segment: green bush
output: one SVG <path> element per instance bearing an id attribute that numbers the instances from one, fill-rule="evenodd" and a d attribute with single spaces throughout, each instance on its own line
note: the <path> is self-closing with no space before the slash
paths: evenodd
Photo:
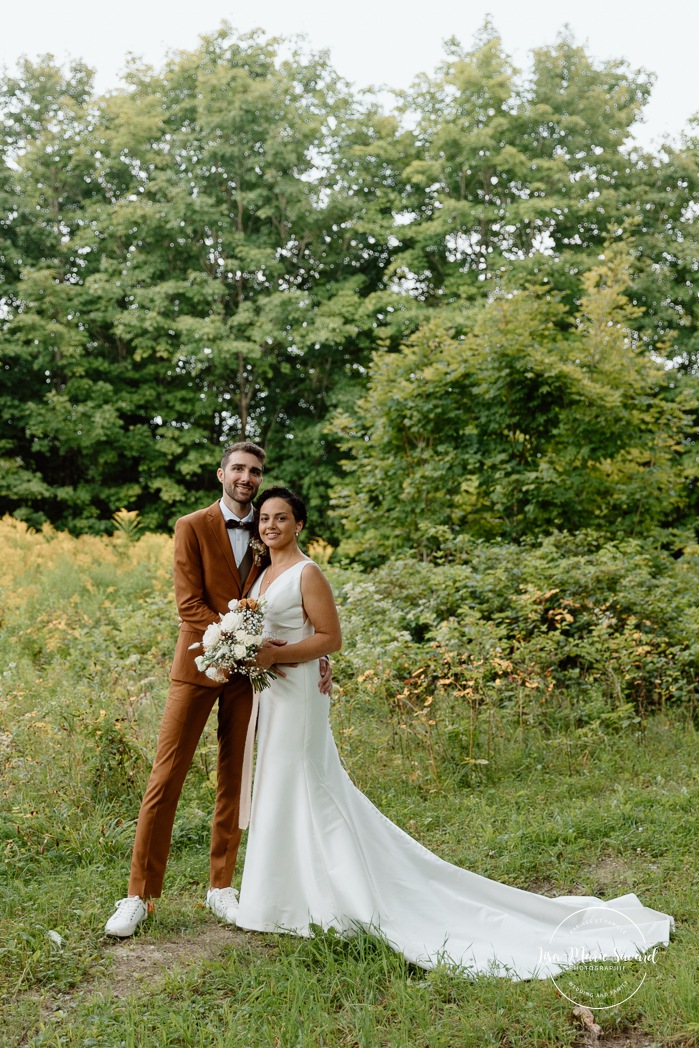
<path id="1" fill-rule="evenodd" d="M 678 557 L 633 539 L 601 544 L 592 534 L 553 535 L 535 544 L 485 543 L 462 537 L 453 544 L 451 564 L 436 565 L 406 558 L 392 560 L 362 578 L 338 571 L 334 579 L 341 599 L 345 647 L 339 670 L 346 692 L 385 706 L 395 734 L 414 738 L 431 753 L 435 773 L 439 758 L 474 769 L 492 756 L 493 714 L 553 731 L 570 730 L 584 739 L 598 739 L 641 722 L 648 713 L 668 705 L 686 707 L 695 717 L 699 674 L 697 587 L 699 580 L 699 547 L 685 546 Z"/>

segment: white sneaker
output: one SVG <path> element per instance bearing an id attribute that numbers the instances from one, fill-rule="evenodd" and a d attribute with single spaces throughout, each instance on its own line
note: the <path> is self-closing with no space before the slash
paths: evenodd
<path id="1" fill-rule="evenodd" d="M 136 929 L 148 916 L 148 905 L 138 896 L 129 896 L 117 902 L 115 912 L 105 925 L 105 934 L 122 938 L 129 937 L 134 933 Z"/>
<path id="2" fill-rule="evenodd" d="M 207 908 L 216 916 L 224 922 L 232 925 L 236 925 L 236 918 L 238 907 L 238 891 L 230 886 L 225 888 L 211 888 L 207 891 L 206 904 Z"/>

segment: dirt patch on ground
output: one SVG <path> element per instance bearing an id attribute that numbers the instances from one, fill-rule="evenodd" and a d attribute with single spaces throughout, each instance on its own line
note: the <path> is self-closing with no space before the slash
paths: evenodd
<path id="1" fill-rule="evenodd" d="M 154 941 L 146 936 L 118 941 L 110 940 L 105 950 L 107 970 L 100 965 L 94 978 L 85 981 L 71 993 L 37 997 L 41 1016 L 44 1021 L 64 1022 L 78 1005 L 93 997 L 108 997 L 123 998 L 141 993 L 177 967 L 190 965 L 202 960 L 217 960 L 231 945 L 246 945 L 250 941 L 244 933 L 232 927 L 213 922 L 195 932 Z"/>
<path id="2" fill-rule="evenodd" d="M 615 855 L 609 855 L 590 865 L 587 870 L 587 876 L 593 883 L 596 891 L 600 894 L 605 893 L 610 889 L 623 890 L 628 883 L 629 877 L 629 869 L 622 856 Z"/>
<path id="3" fill-rule="evenodd" d="M 178 965 L 188 965 L 201 960 L 215 960 L 223 954 L 226 948 L 236 944 L 243 945 L 248 941 L 246 935 L 237 929 L 220 924 L 213 924 L 209 927 L 203 928 L 195 935 L 189 934 L 165 940 L 149 941 L 144 938 L 124 940 L 108 947 L 105 955 L 113 960 L 109 971 L 91 986 L 92 993 L 107 992 L 117 997 L 123 997 L 139 992 L 139 987 L 147 982 L 154 982 Z"/>
<path id="4" fill-rule="evenodd" d="M 658 1041 L 646 1033 L 639 1031 L 629 1030 L 622 1033 L 598 1036 L 588 1031 L 584 1032 L 574 1043 L 574 1048 L 651 1048 L 658 1045 Z"/>
<path id="5" fill-rule="evenodd" d="M 611 895 L 625 894 L 632 886 L 633 878 L 625 859 L 618 855 L 607 855 L 580 868 L 577 879 L 562 886 L 547 878 L 536 879 L 526 884 L 526 889 L 548 897 L 554 897 L 562 895 L 594 895 L 604 899 Z"/>
<path id="6" fill-rule="evenodd" d="M 573 1017 L 583 1028 L 578 1038 L 574 1043 L 574 1048 L 592 1048 L 596 1046 L 600 1048 L 650 1048 L 658 1044 L 656 1040 L 639 1029 L 629 1028 L 627 1030 L 605 1033 L 597 1021 L 594 1013 L 590 1008 L 580 1005 L 576 1005 L 573 1009 Z"/>

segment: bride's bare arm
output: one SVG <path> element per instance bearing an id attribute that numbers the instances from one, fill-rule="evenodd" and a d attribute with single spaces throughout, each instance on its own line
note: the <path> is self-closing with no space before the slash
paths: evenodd
<path id="1" fill-rule="evenodd" d="M 265 645 L 259 649 L 257 661 L 260 666 L 266 669 L 276 664 L 294 664 L 310 662 L 337 651 L 341 648 L 341 630 L 337 610 L 331 588 L 321 570 L 314 564 L 308 564 L 304 569 L 301 576 L 301 590 L 304 609 L 314 629 L 314 635 L 296 643 L 281 646 Z"/>

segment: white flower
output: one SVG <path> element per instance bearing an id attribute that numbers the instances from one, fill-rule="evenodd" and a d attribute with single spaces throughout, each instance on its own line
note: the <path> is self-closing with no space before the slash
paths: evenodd
<path id="1" fill-rule="evenodd" d="M 209 625 L 206 630 L 203 637 L 202 643 L 205 648 L 211 647 L 217 643 L 221 638 L 221 629 L 218 623 L 213 622 Z"/>
<path id="2" fill-rule="evenodd" d="M 220 671 L 217 667 L 213 666 L 209 666 L 205 672 L 208 677 L 213 680 L 217 682 L 223 683 L 228 679 L 226 675 Z"/>
<path id="3" fill-rule="evenodd" d="M 255 685 L 260 673 L 251 668 L 251 656 L 264 640 L 260 634 L 263 625 L 262 600 L 256 611 L 240 606 L 241 601 L 234 599 L 229 602 L 229 612 L 219 615 L 220 621 L 210 624 L 205 631 L 201 644 L 190 646 L 203 648 L 205 654 L 194 657 L 194 662 L 198 670 L 203 672 L 213 681 L 224 683 L 228 681 L 232 672 L 241 672 L 248 675 Z"/>
<path id="4" fill-rule="evenodd" d="M 230 611 L 221 617 L 220 628 L 225 632 L 231 632 L 239 628 L 243 623 L 243 616 L 239 613 L 232 611 Z"/>

